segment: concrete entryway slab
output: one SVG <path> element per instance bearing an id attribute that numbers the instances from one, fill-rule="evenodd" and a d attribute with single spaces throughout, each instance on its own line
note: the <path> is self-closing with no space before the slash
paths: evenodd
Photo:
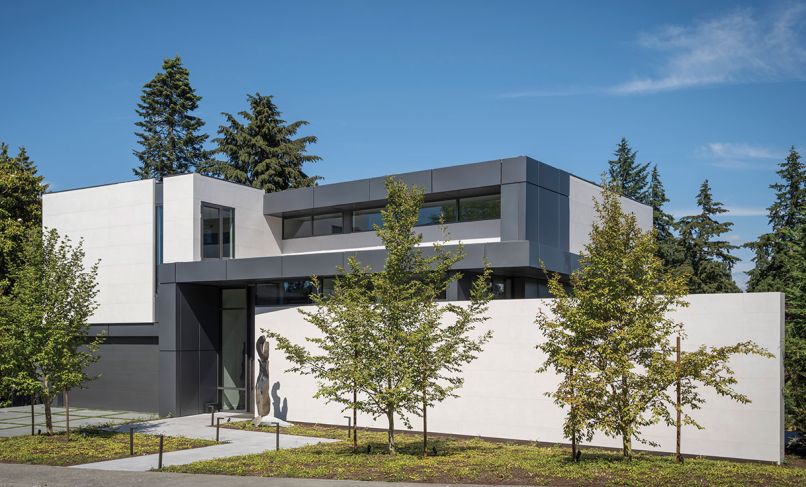
<path id="1" fill-rule="evenodd" d="M 213 459 L 259 453 L 269 450 L 276 450 L 276 434 L 269 433 L 221 428 L 219 437 L 221 444 L 213 446 L 163 453 L 163 466 L 184 464 Z M 131 428 L 140 433 L 155 434 L 163 434 L 167 436 L 179 436 L 202 439 L 215 439 L 215 428 L 210 426 L 210 415 L 203 414 L 176 418 L 168 418 L 118 427 L 113 429 L 126 432 Z M 146 471 L 158 468 L 158 455 L 154 454 L 79 465 L 72 467 L 89 469 L 135 471 Z M 331 439 L 317 438 L 280 434 L 279 449 L 295 448 L 316 443 L 338 441 Z M 230 413 L 218 413 L 216 417 L 235 419 L 249 419 L 240 414 Z"/>
<path id="2" fill-rule="evenodd" d="M 76 407 L 69 409 L 71 428 L 88 426 L 112 425 L 125 423 L 135 420 L 144 420 L 153 419 L 155 415 L 148 413 L 112 410 L 89 409 Z M 31 435 L 31 406 L 18 406 L 16 407 L 0 408 L 0 437 Z M 55 431 L 64 431 L 66 426 L 66 410 L 62 407 L 52 407 L 52 419 Z M 44 406 L 40 404 L 34 407 L 34 432 L 46 431 L 45 423 Z"/>

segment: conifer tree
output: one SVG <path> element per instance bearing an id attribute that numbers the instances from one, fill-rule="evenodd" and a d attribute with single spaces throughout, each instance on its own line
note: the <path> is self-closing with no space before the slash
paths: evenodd
<path id="1" fill-rule="evenodd" d="M 738 258 L 730 253 L 738 247 L 718 238 L 731 230 L 732 222 L 721 222 L 716 220 L 717 215 L 728 212 L 719 201 L 714 201 L 708 179 L 701 184 L 696 203 L 701 209 L 700 214 L 682 217 L 676 224 L 679 232 L 683 263 L 690 275 L 688 284 L 690 293 L 724 293 L 741 291 L 733 279 L 732 270 Z"/>
<path id="2" fill-rule="evenodd" d="M 182 64 L 180 57 L 164 59 L 161 71 L 150 81 L 145 84 L 136 112 L 142 119 L 134 124 L 142 131 L 135 132 L 142 149 L 133 151 L 140 161 L 140 166 L 132 171 L 141 179 L 156 178 L 160 179 L 168 175 L 189 173 L 197 166 L 202 165 L 210 156 L 203 146 L 209 135 L 200 132 L 204 124 L 202 119 L 191 114 L 196 110 L 201 99 L 190 84 L 189 72 Z"/>
<path id="3" fill-rule="evenodd" d="M 568 408 L 563 431 L 573 444 L 582 439 L 591 439 L 595 430 L 622 440 L 622 454 L 631 458 L 633 441 L 655 445 L 642 436 L 642 428 L 661 422 L 674 426 L 673 410 L 676 405 L 668 390 L 678 377 L 674 361 L 673 340 L 677 335 L 685 336 L 683 326 L 674 320 L 671 311 L 685 306 L 686 276 L 668 271 L 657 256 L 657 243 L 652 233 L 642 231 L 633 214 L 622 211 L 617 187 L 605 187 L 602 202 L 594 201 L 598 220 L 592 227 L 589 242 L 580 256 L 579 268 L 570 276 L 572 292 L 568 290 L 558 275 L 553 274 L 549 282 L 550 291 L 557 298 L 548 302 L 548 311 L 538 314 L 536 321 L 546 341 L 537 346 L 547 357 L 538 372 L 554 370 L 561 378 L 557 388 L 548 394 L 557 404 Z M 698 389 L 703 385 L 714 388 L 718 393 L 744 404 L 751 399 L 732 388 L 736 381 L 728 365 L 733 354 L 756 354 L 770 357 L 769 353 L 752 342 L 747 341 L 724 347 L 702 347 L 682 355 L 680 371 L 682 386 L 681 404 L 691 411 L 700 408 L 704 400 Z M 683 423 L 698 427 L 695 418 L 685 413 Z"/>
<path id="4" fill-rule="evenodd" d="M 615 159 L 608 161 L 609 165 L 608 172 L 609 178 L 619 189 L 622 195 L 645 204 L 649 204 L 647 172 L 649 167 L 649 163 L 641 164 L 636 162 L 637 152 L 630 147 L 629 142 L 626 138 L 622 137 L 614 153 Z"/>
<path id="5" fill-rule="evenodd" d="M 801 224 L 796 234 L 798 239 L 793 254 L 793 258 L 788 260 L 790 278 L 785 289 L 786 295 L 785 349 L 784 359 L 785 377 L 784 394 L 788 428 L 801 432 L 806 432 L 806 224 Z"/>
<path id="6" fill-rule="evenodd" d="M 10 270 L 13 266 L 20 263 L 22 244 L 27 230 L 31 228 L 40 228 L 42 221 L 41 195 L 47 190 L 48 185 L 44 183 L 44 177 L 38 174 L 36 166 L 23 147 L 19 149 L 17 156 L 12 157 L 6 144 L 0 142 L 0 294 L 12 285 Z"/>
<path id="7" fill-rule="evenodd" d="M 663 206 L 670 201 L 665 193 L 665 189 L 662 183 L 657 165 L 654 165 L 651 173 L 650 182 L 648 193 L 648 203 L 653 209 L 653 225 L 656 233 L 657 245 L 657 255 L 664 263 L 667 268 L 671 269 L 679 266 L 680 257 L 679 247 L 677 239 L 673 233 L 674 222 L 674 218 L 669 214 L 664 211 Z"/>
<path id="8" fill-rule="evenodd" d="M 238 113 L 244 122 L 239 121 L 236 117 L 228 113 L 223 113 L 227 120 L 227 125 L 220 126 L 218 130 L 219 138 L 215 139 L 218 153 L 225 155 L 226 161 L 212 161 L 204 166 L 201 172 L 230 181 L 248 185 L 270 192 L 314 185 L 320 177 L 307 175 L 302 168 L 305 163 L 311 163 L 320 160 L 319 156 L 306 154 L 307 146 L 316 142 L 317 138 L 311 135 L 295 138 L 297 131 L 309 122 L 305 121 L 285 123 L 271 96 L 257 94 L 246 96 L 251 109 Z"/>

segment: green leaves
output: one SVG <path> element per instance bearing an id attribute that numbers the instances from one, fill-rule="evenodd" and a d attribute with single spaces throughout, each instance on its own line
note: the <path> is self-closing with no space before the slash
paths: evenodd
<path id="1" fill-rule="evenodd" d="M 649 165 L 648 163 L 640 164 L 636 162 L 637 152 L 630 147 L 629 142 L 626 138 L 622 137 L 614 153 L 615 159 L 609 161 L 608 175 L 611 182 L 616 185 L 620 193 L 624 196 L 645 204 L 649 204 L 650 194 L 648 190 L 647 172 Z"/>
<path id="2" fill-rule="evenodd" d="M 647 442 L 641 435 L 641 428 L 660 422 L 674 424 L 670 410 L 675 404 L 667 391 L 680 376 L 683 383 L 681 404 L 695 410 L 704 403 L 696 385 L 704 384 L 737 401 L 746 402 L 750 399 L 732 390 L 735 380 L 727 364 L 733 354 L 770 355 L 751 341 L 728 347 L 704 348 L 683 355 L 679 373 L 673 360 L 672 338 L 684 334 L 682 325 L 668 318 L 669 311 L 687 305 L 685 298 L 687 276 L 671 272 L 657 255 L 655 232 L 642 232 L 633 215 L 622 212 L 617 186 L 605 186 L 601 202 L 595 202 L 598 220 L 592 227 L 589 243 L 580 257 L 580 268 L 570 276 L 571 293 L 559 275 L 553 275 L 549 283 L 550 292 L 557 298 L 549 302 L 549 310 L 538 315 L 536 321 L 546 341 L 536 347 L 547 356 L 539 371 L 555 370 L 561 379 L 557 389 L 549 394 L 557 404 L 568 408 L 564 430 L 569 438 L 590 440 L 595 430 L 623 440 L 623 455 L 632 456 L 632 441 Z M 685 417 L 688 424 L 697 425 L 691 416 Z"/>
<path id="3" fill-rule="evenodd" d="M 218 145 L 216 152 L 225 156 L 225 161 L 209 161 L 200 168 L 200 172 L 234 182 L 248 185 L 270 192 L 280 191 L 292 188 L 311 186 L 320 178 L 316 176 L 310 177 L 301 169 L 304 164 L 321 160 L 319 156 L 306 154 L 307 146 L 317 141 L 316 136 L 306 136 L 295 138 L 297 131 L 309 122 L 303 121 L 288 123 L 281 119 L 281 113 L 275 105 L 271 96 L 256 94 L 246 96 L 251 110 L 237 113 L 245 122 L 228 113 L 223 114 L 227 120 L 227 125 L 221 125 L 218 130 L 220 137 L 214 140 Z"/>
<path id="4" fill-rule="evenodd" d="M 199 132 L 204 124 L 204 120 L 190 114 L 197 109 L 201 98 L 190 85 L 189 72 L 182 64 L 180 56 L 163 60 L 162 72 L 158 72 L 152 80 L 145 84 L 136 112 L 142 119 L 134 124 L 142 131 L 134 132 L 142 149 L 133 151 L 140 161 L 140 167 L 133 169 L 134 174 L 141 179 L 155 178 L 160 179 L 168 175 L 189 173 L 196 167 L 204 164 L 209 158 L 209 152 L 203 148 L 208 135 Z"/>
<path id="5" fill-rule="evenodd" d="M 461 371 L 463 365 L 474 360 L 492 334 L 488 332 L 473 338 L 475 328 L 486 319 L 487 304 L 491 298 L 488 282 L 491 271 L 487 270 L 474 281 L 470 302 L 465 306 L 454 303 L 442 304 L 436 302 L 461 276 L 450 269 L 464 257 L 461 246 L 454 251 L 446 249 L 443 241 L 422 247 L 422 236 L 413 230 L 423 198 L 422 191 L 390 178 L 386 182 L 389 203 L 382 212 L 383 228 L 375 228 L 387 251 L 384 269 L 371 269 L 363 266 L 354 258 L 350 258 L 346 269 L 341 269 L 331 294 L 314 296 L 314 311 L 300 310 L 307 321 L 317 328 L 318 335 L 307 339 L 309 347 L 293 344 L 275 333 L 266 333 L 294 365 L 291 370 L 316 377 L 319 383 L 317 397 L 357 409 L 374 417 L 386 417 L 388 424 L 388 446 L 390 453 L 395 451 L 394 421 L 399 418 L 408 426 L 410 414 L 424 416 L 424 409 L 454 395 L 463 382 Z M 353 390 L 358 392 L 357 401 L 353 401 Z"/>

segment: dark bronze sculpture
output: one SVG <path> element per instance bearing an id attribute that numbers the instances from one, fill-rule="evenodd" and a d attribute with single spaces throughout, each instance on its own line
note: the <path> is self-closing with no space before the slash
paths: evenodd
<path id="1" fill-rule="evenodd" d="M 264 336 L 260 336 L 256 344 L 256 349 L 258 357 L 258 374 L 255 385 L 255 394 L 257 414 L 254 422 L 258 423 L 266 416 L 270 414 L 271 401 L 269 375 L 269 366 L 268 362 L 269 356 L 269 344 Z"/>

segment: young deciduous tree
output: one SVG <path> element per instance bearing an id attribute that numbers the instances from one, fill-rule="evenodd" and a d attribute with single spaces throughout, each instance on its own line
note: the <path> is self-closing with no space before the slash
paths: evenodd
<path id="1" fill-rule="evenodd" d="M 19 264 L 22 243 L 29 228 L 40 228 L 42 214 L 41 197 L 48 187 L 44 182 L 44 177 L 38 174 L 36 166 L 23 147 L 19 149 L 17 156 L 10 156 L 7 144 L 0 143 L 0 293 L 8 290 L 12 284 L 10 270 L 13 266 Z"/>
<path id="2" fill-rule="evenodd" d="M 704 180 L 697 197 L 697 203 L 701 210 L 700 214 L 682 217 L 676 224 L 680 235 L 683 263 L 689 273 L 688 287 L 691 293 L 728 293 L 741 291 L 733 279 L 731 272 L 738 258 L 730 253 L 738 247 L 718 238 L 731 230 L 733 223 L 716 221 L 716 216 L 727 212 L 720 202 L 714 200 L 708 180 Z"/>
<path id="3" fill-rule="evenodd" d="M 0 296 L 0 335 L 4 340 L 0 365 L 0 388 L 19 395 L 39 397 L 45 407 L 46 426 L 49 433 L 54 432 L 50 405 L 57 395 L 82 386 L 89 378 L 85 369 L 99 358 L 94 354 L 104 337 L 98 336 L 88 340 L 89 328 L 87 320 L 97 307 L 97 262 L 87 269 L 84 262 L 85 256 L 81 243 L 73 246 L 67 238 L 61 238 L 55 230 L 48 230 L 43 235 L 40 228 L 29 230 L 23 249 L 22 262 L 11 271 L 15 284 L 10 294 Z"/>
<path id="4" fill-rule="evenodd" d="M 209 136 L 200 132 L 204 124 L 202 119 L 190 114 L 197 109 L 201 97 L 196 94 L 189 81 L 189 72 L 182 64 L 180 57 L 164 59 L 161 72 L 157 73 L 152 80 L 145 84 L 136 113 L 142 119 L 134 124 L 142 131 L 135 132 L 142 149 L 133 151 L 140 161 L 140 167 L 133 169 L 134 174 L 142 179 L 154 178 L 161 179 L 167 175 L 188 173 L 208 160 L 210 155 L 203 145 Z"/>
<path id="5" fill-rule="evenodd" d="M 678 378 L 673 356 L 673 337 L 683 334 L 682 325 L 669 318 L 669 311 L 685 305 L 686 276 L 669 272 L 657 256 L 657 245 L 654 232 L 642 232 L 634 215 L 623 213 L 616 186 L 604 187 L 602 200 L 595 203 L 598 220 L 592 227 L 589 242 L 580 256 L 579 268 L 570 275 L 571 293 L 555 274 L 548 284 L 555 299 L 549 302 L 548 311 L 540 313 L 536 320 L 546 340 L 537 347 L 546 357 L 539 371 L 555 370 L 561 378 L 557 389 L 549 394 L 557 404 L 568 408 L 563 432 L 575 443 L 581 439 L 590 439 L 595 431 L 622 439 L 623 456 L 631 458 L 633 440 L 651 444 L 641 436 L 641 429 L 661 421 L 672 426 L 675 402 L 670 395 L 670 387 Z M 766 353 L 751 341 L 729 347 L 702 348 L 683 356 L 680 374 L 683 383 L 681 403 L 690 409 L 699 407 L 703 401 L 696 386 L 701 383 L 715 388 L 717 392 L 742 402 L 749 400 L 731 388 L 735 381 L 727 364 L 731 354 Z M 688 414 L 684 421 L 695 424 Z"/>
<path id="6" fill-rule="evenodd" d="M 257 94 L 246 96 L 251 110 L 239 112 L 245 123 L 240 122 L 234 115 L 224 113 L 228 123 L 219 127 L 218 132 L 220 137 L 214 140 L 218 145 L 217 152 L 226 156 L 226 161 L 211 161 L 203 167 L 201 172 L 222 178 L 228 181 L 249 185 L 270 192 L 280 191 L 292 188 L 311 186 L 320 178 L 316 176 L 309 176 L 301 169 L 305 163 L 312 163 L 322 159 L 317 155 L 306 154 L 307 146 L 317 141 L 316 136 L 306 136 L 295 138 L 298 130 L 309 122 L 299 121 L 288 123 L 281 119 L 281 114 L 270 96 Z"/>
<path id="7" fill-rule="evenodd" d="M 409 427 L 408 413 L 424 414 L 424 409 L 453 394 L 461 384 L 460 366 L 473 360 L 490 335 L 472 336 L 476 325 L 482 321 L 489 295 L 486 285 L 487 271 L 477 279 L 471 301 L 467 307 L 456 305 L 440 305 L 436 300 L 459 275 L 448 272 L 451 266 L 463 258 L 462 250 L 449 251 L 440 243 L 426 249 L 421 246 L 422 235 L 414 232 L 423 196 L 418 188 L 408 188 L 403 182 L 387 179 L 388 204 L 382 212 L 383 226 L 374 228 L 388 250 L 384 268 L 373 271 L 351 257 L 348 267 L 337 276 L 332 293 L 314 297 L 315 311 L 301 310 L 306 319 L 318 329 L 320 336 L 307 338 L 312 349 L 292 343 L 275 333 L 267 333 L 295 366 L 291 370 L 316 377 L 319 383 L 317 396 L 387 420 L 389 453 L 395 453 L 395 422 L 398 417 Z"/>
<path id="8" fill-rule="evenodd" d="M 608 173 L 610 181 L 619 187 L 622 195 L 642 203 L 649 204 L 648 183 L 647 174 L 649 163 L 639 164 L 636 160 L 637 152 L 630 147 L 629 142 L 626 138 L 622 137 L 614 153 L 615 159 L 608 161 Z"/>

